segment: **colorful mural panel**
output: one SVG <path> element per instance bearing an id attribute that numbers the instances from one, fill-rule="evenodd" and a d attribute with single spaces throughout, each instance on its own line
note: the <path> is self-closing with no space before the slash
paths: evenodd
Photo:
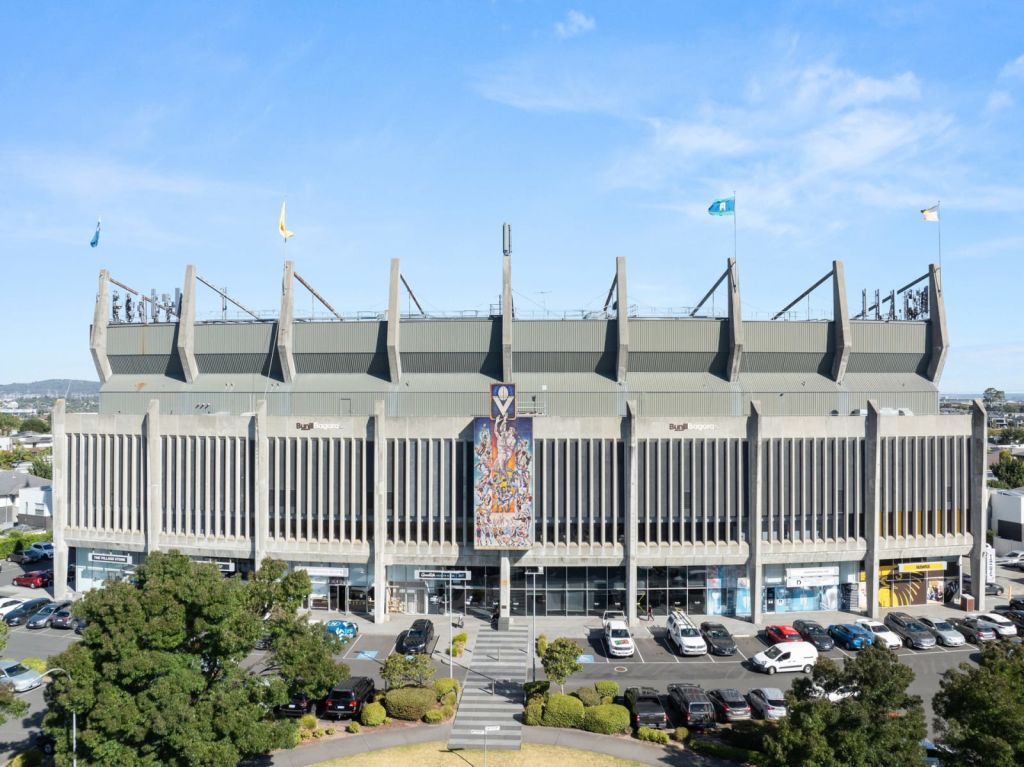
<path id="1" fill-rule="evenodd" d="M 533 542 L 533 456 L 532 419 L 526 418 L 507 419 L 476 418 L 474 422 L 474 445 L 475 549 L 529 549 Z"/>

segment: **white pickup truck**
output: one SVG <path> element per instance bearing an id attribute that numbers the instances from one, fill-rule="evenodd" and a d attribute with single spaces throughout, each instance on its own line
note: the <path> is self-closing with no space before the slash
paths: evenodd
<path id="1" fill-rule="evenodd" d="M 603 612 L 602 619 L 602 624 L 605 628 L 612 621 L 616 621 L 627 622 L 627 618 L 624 612 L 620 610 L 607 610 Z"/>

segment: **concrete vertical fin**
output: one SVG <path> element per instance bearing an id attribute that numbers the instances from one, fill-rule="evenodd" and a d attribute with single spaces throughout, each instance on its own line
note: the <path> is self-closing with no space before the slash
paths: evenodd
<path id="1" fill-rule="evenodd" d="M 396 384 L 400 382 L 402 375 L 400 352 L 399 330 L 400 320 L 399 291 L 401 278 L 399 258 L 392 258 L 390 268 L 389 299 L 387 321 L 387 349 L 391 384 Z"/>
<path id="2" fill-rule="evenodd" d="M 626 574 L 626 606 L 627 618 L 630 625 L 637 625 L 639 618 L 637 611 L 638 588 L 637 575 L 638 495 L 638 467 L 637 460 L 638 442 L 636 418 L 637 414 L 637 404 L 635 400 L 627 400 L 627 414 L 624 424 L 624 431 L 626 476 L 622 479 L 628 483 L 624 495 L 626 504 L 624 526 L 624 562 Z"/>
<path id="3" fill-rule="evenodd" d="M 940 379 L 950 344 L 948 335 L 941 278 L 941 268 L 934 264 L 929 264 L 929 318 L 931 354 L 929 360 L 926 376 L 930 381 L 937 384 Z"/>
<path id="4" fill-rule="evenodd" d="M 987 413 L 981 400 L 975 399 L 972 403 L 972 426 L 970 446 L 970 530 L 973 540 L 970 558 L 975 607 L 978 612 L 984 612 L 987 599 L 984 586 L 987 577 L 984 558 L 985 545 L 987 541 L 988 519 L 988 491 L 986 479 L 987 468 Z"/>
<path id="5" fill-rule="evenodd" d="M 628 300 L 627 285 L 626 260 L 622 256 L 616 258 L 616 313 L 618 340 L 617 355 L 617 370 L 616 379 L 619 384 L 624 384 L 628 373 L 629 347 Z"/>
<path id="6" fill-rule="evenodd" d="M 865 424 L 864 509 L 864 535 L 867 545 L 865 560 L 867 601 L 866 610 L 868 615 L 875 619 L 879 619 L 879 572 L 880 568 L 879 539 L 881 504 L 880 483 L 881 461 L 882 418 L 877 400 L 868 400 Z"/>
<path id="7" fill-rule="evenodd" d="M 288 259 L 284 265 L 280 309 L 278 321 L 276 348 L 281 368 L 283 381 L 290 384 L 295 380 L 296 374 L 293 352 L 293 324 L 294 302 L 294 263 Z"/>
<path id="8" fill-rule="evenodd" d="M 729 382 L 734 383 L 738 381 L 744 344 L 744 337 L 737 264 L 735 258 L 729 258 L 727 263 L 728 279 L 727 283 L 728 291 L 728 314 L 730 338 L 730 352 L 727 370 Z"/>
<path id="9" fill-rule="evenodd" d="M 748 468 L 748 531 L 749 569 L 751 604 L 751 622 L 756 625 L 762 620 L 762 611 L 761 596 L 763 589 L 762 533 L 763 519 L 763 487 L 762 406 L 760 401 L 752 400 L 750 404 L 750 415 L 747 422 Z"/>
<path id="10" fill-rule="evenodd" d="M 835 353 L 833 360 L 832 377 L 837 384 L 841 384 L 845 375 L 853 345 L 846 290 L 843 263 L 836 259 L 833 263 L 833 329 Z"/>
<path id="11" fill-rule="evenodd" d="M 147 477 L 145 493 L 145 541 L 147 554 L 160 549 L 158 544 L 164 510 L 162 505 L 163 465 L 162 444 L 160 428 L 160 404 L 158 399 L 150 399 L 144 421 L 144 443 Z"/>
<path id="12" fill-rule="evenodd" d="M 512 366 L 512 323 L 513 319 L 512 298 L 511 267 L 511 256 L 505 255 L 502 262 L 502 381 L 511 382 L 513 373 Z"/>
<path id="13" fill-rule="evenodd" d="M 255 455 L 255 475 L 254 479 L 255 495 L 253 507 L 255 522 L 252 534 L 254 564 L 258 569 L 267 553 L 269 533 L 269 476 L 270 472 L 267 409 L 267 401 L 262 399 L 257 401 L 254 415 L 251 422 L 251 433 Z"/>
<path id="14" fill-rule="evenodd" d="M 374 414 L 372 420 L 374 447 L 373 457 L 374 463 L 374 479 L 373 502 L 374 506 L 373 553 L 373 581 L 376 594 L 373 617 L 374 623 L 381 623 L 387 621 L 389 616 L 387 611 L 386 566 L 384 555 L 384 545 L 387 533 L 387 456 L 386 433 L 386 405 L 381 399 L 374 403 Z M 393 265 L 398 263 L 395 259 Z"/>
<path id="15" fill-rule="evenodd" d="M 99 272 L 99 283 L 96 298 L 93 323 L 90 332 L 90 351 L 101 383 L 107 383 L 112 376 L 112 372 L 107 353 L 107 332 L 109 313 L 108 303 L 109 287 L 109 272 L 104 269 Z"/>
<path id="16" fill-rule="evenodd" d="M 51 430 L 53 442 L 52 453 L 52 495 L 54 566 L 54 573 L 66 573 L 68 568 L 68 559 L 69 553 L 65 536 L 68 518 L 68 506 L 66 474 L 69 469 L 67 464 L 66 415 L 65 399 L 57 399 L 51 412 Z M 60 600 L 68 597 L 67 579 L 63 577 L 54 578 L 54 598 Z"/>
<path id="17" fill-rule="evenodd" d="M 186 269 L 179 311 L 176 346 L 186 383 L 194 383 L 197 379 L 199 374 L 194 351 L 194 334 L 196 290 L 196 269 L 194 265 L 189 264 Z"/>

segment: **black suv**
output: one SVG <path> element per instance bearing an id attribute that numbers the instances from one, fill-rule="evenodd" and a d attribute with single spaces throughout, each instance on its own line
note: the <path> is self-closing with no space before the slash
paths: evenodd
<path id="1" fill-rule="evenodd" d="M 700 624 L 700 632 L 707 645 L 710 652 L 715 655 L 731 656 L 737 652 L 737 646 L 731 635 L 723 624 L 716 622 L 704 622 Z"/>
<path id="2" fill-rule="evenodd" d="M 373 680 L 367 677 L 353 677 L 337 684 L 329 691 L 321 706 L 323 718 L 355 718 L 360 715 L 365 704 L 371 701 L 376 689 Z"/>
<path id="3" fill-rule="evenodd" d="M 303 692 L 293 693 L 288 702 L 277 707 L 278 716 L 299 717 L 311 713 L 315 710 L 315 701 Z"/>
<path id="4" fill-rule="evenodd" d="M 690 683 L 668 684 L 668 693 L 670 701 L 680 710 L 683 725 L 690 729 L 700 729 L 716 726 L 715 710 L 711 700 L 700 686 Z"/>
<path id="5" fill-rule="evenodd" d="M 417 619 L 402 637 L 398 645 L 398 651 L 403 654 L 426 653 L 434 641 L 434 627 L 432 621 L 425 619 Z"/>

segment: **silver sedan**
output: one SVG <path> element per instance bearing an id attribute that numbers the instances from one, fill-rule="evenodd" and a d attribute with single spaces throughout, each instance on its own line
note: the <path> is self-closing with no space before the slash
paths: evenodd
<path id="1" fill-rule="evenodd" d="M 40 686 L 43 680 L 42 675 L 16 661 L 8 659 L 0 659 L 0 684 L 5 684 L 11 686 L 15 692 L 26 692 Z"/>
<path id="2" fill-rule="evenodd" d="M 941 619 L 921 618 L 916 619 L 925 626 L 935 637 L 938 643 L 948 647 L 960 646 L 964 645 L 966 641 L 964 636 L 949 622 Z"/>

